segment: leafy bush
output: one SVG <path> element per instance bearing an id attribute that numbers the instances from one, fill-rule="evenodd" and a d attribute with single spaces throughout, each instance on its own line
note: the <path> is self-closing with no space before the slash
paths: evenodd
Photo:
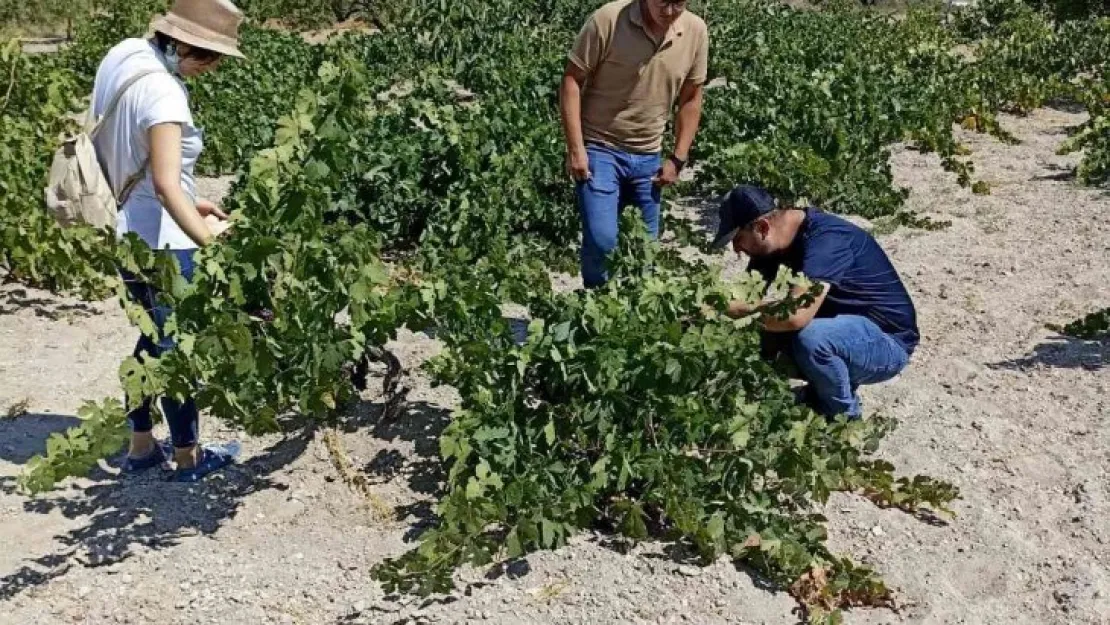
<path id="1" fill-rule="evenodd" d="M 1049 329 L 1071 337 L 1083 339 L 1101 339 L 1110 336 L 1110 309 L 1105 309 L 1090 314 L 1080 319 L 1063 326 L 1049 325 Z"/>
<path id="2" fill-rule="evenodd" d="M 0 100 L 0 125 L 5 129 L 0 135 L 0 269 L 4 281 L 15 281 L 60 291 L 77 291 L 87 297 L 101 297 L 108 289 L 107 273 L 112 272 L 111 249 L 104 234 L 88 228 L 62 229 L 44 209 L 43 190 L 53 151 L 58 147 L 63 133 L 74 128 L 76 122 L 67 115 L 77 106 L 73 95 L 78 92 L 79 78 L 55 57 L 22 55 L 18 41 L 13 40 L 0 47 L 0 74 L 9 80 Z"/>
<path id="3" fill-rule="evenodd" d="M 232 174 L 258 151 L 274 143 L 274 131 L 278 118 L 287 112 L 301 89 L 312 84 L 322 59 L 323 48 L 305 43 L 298 35 L 245 25 L 240 29 L 241 47 L 247 59 L 227 60 L 217 71 L 190 81 L 189 88 L 192 106 L 197 122 L 205 130 L 205 152 L 197 167 L 201 175 Z"/>
<path id="4" fill-rule="evenodd" d="M 1104 184 L 1110 181 L 1110 74 L 1105 74 L 1101 81 L 1089 80 L 1089 87 L 1077 89 L 1076 98 L 1085 103 L 1091 118 L 1074 131 L 1067 141 L 1060 147 L 1059 152 L 1065 154 L 1083 150 L 1085 153 L 1077 172 L 1079 180 L 1086 184 Z"/>
<path id="5" fill-rule="evenodd" d="M 259 21 L 274 20 L 291 27 L 309 28 L 322 27 L 356 18 L 360 18 L 379 23 L 388 21 L 389 17 L 402 4 L 396 0 L 241 0 L 236 4 L 251 17 Z"/>
<path id="6" fill-rule="evenodd" d="M 738 182 L 760 182 L 783 196 L 819 202 L 832 209 L 872 217 L 899 213 L 907 192 L 893 187 L 889 147 L 896 142 L 909 141 L 924 150 L 939 152 L 946 167 L 956 172 L 962 185 L 972 184 L 973 169 L 953 135 L 952 124 L 973 116 L 979 128 L 1001 134 L 989 105 L 969 79 L 970 65 L 951 50 L 956 42 L 930 12 L 915 12 L 902 22 L 852 11 L 804 12 L 732 0 L 729 13 L 744 17 L 710 24 L 715 48 L 712 73 L 728 82 L 707 93 L 701 138 L 695 146 L 695 159 L 702 161 L 705 174 L 698 179 L 705 191 L 719 192 Z"/>
<path id="7" fill-rule="evenodd" d="M 525 342 L 519 345 L 500 316 L 488 319 L 485 332 L 470 335 L 446 332 L 447 351 L 429 367 L 438 382 L 456 387 L 462 396 L 462 408 L 440 438 L 440 450 L 447 468 L 446 491 L 437 509 L 440 523 L 422 535 L 419 547 L 374 569 L 388 591 L 439 593 L 451 589 L 452 570 L 461 563 L 480 564 L 564 545 L 579 530 L 602 526 L 637 541 L 656 535 L 691 545 L 707 563 L 723 554 L 746 562 L 795 593 L 811 610 L 888 603 L 891 593 L 873 573 L 829 552 L 823 518 L 817 508 L 835 490 L 864 492 L 883 503 L 913 509 L 927 504 L 944 513 L 957 492 L 949 485 L 926 478 L 894 479 L 891 466 L 868 457 L 892 424 L 882 419 L 831 423 L 795 402 L 789 385 L 760 356 L 758 326 L 751 321 L 729 321 L 719 314 L 734 296 L 757 301 L 764 285 L 754 274 L 732 289 L 703 267 L 688 265 L 636 235 L 625 234 L 611 281 L 602 289 L 561 295 L 537 294 L 529 302 L 533 317 Z M 798 303 L 787 300 L 779 312 L 788 314 Z M 623 232 L 636 233 L 635 223 L 627 221 Z M 781 280 L 776 291 L 792 283 Z"/>

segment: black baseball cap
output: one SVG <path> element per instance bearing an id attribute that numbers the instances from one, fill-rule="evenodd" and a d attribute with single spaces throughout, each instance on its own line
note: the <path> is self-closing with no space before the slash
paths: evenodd
<path id="1" fill-rule="evenodd" d="M 769 192 L 762 188 L 754 185 L 742 184 L 735 187 L 729 192 L 720 205 L 719 210 L 720 219 L 717 234 L 712 245 L 712 249 L 720 249 L 726 246 L 734 237 L 738 231 L 747 226 L 760 217 L 772 212 L 777 208 L 774 199 Z"/>

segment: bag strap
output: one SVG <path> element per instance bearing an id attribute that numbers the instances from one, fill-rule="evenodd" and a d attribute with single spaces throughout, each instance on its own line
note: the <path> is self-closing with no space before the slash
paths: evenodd
<path id="1" fill-rule="evenodd" d="M 141 79 L 154 74 L 163 73 L 169 73 L 162 69 L 155 70 L 149 69 L 138 73 L 126 80 L 113 97 L 104 113 L 87 133 L 91 138 L 95 138 L 103 126 L 105 120 L 114 114 L 123 96 L 129 88 Z M 92 109 L 92 103 L 90 103 L 89 116 L 91 119 Z"/>
<path id="2" fill-rule="evenodd" d="M 145 176 L 147 168 L 149 164 L 149 156 L 141 165 L 138 171 L 128 178 L 116 199 L 119 206 L 124 205 L 132 192 L 138 185 Z"/>
<path id="3" fill-rule="evenodd" d="M 104 113 L 87 133 L 90 139 L 94 139 L 101 129 L 105 121 L 114 114 L 124 95 L 130 87 L 143 78 L 155 74 L 168 72 L 163 69 L 148 69 L 137 73 L 124 82 L 113 97 Z M 143 162 L 138 170 L 127 179 L 116 198 L 117 204 L 122 206 L 127 200 L 134 189 L 145 176 L 150 160 L 148 156 Z M 92 103 L 90 103 L 89 117 L 86 119 L 92 119 Z"/>

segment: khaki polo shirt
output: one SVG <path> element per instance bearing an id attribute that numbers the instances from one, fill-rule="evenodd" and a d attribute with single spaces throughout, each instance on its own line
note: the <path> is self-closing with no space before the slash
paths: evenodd
<path id="1" fill-rule="evenodd" d="M 582 97 L 582 123 L 584 139 L 633 153 L 654 153 L 660 151 L 667 122 L 684 82 L 704 83 L 707 77 L 708 31 L 703 19 L 685 10 L 661 40 L 654 40 L 646 28 L 639 0 L 617 0 L 598 9 L 584 25 L 569 55 L 569 60 L 588 74 Z"/>

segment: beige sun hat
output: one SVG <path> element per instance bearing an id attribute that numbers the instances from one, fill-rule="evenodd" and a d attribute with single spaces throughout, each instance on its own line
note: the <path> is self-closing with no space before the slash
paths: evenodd
<path id="1" fill-rule="evenodd" d="M 245 58 L 238 48 L 238 28 L 244 17 L 242 12 L 228 0 L 176 0 L 169 12 L 155 19 L 152 25 L 153 29 L 186 44 L 237 58 Z"/>

